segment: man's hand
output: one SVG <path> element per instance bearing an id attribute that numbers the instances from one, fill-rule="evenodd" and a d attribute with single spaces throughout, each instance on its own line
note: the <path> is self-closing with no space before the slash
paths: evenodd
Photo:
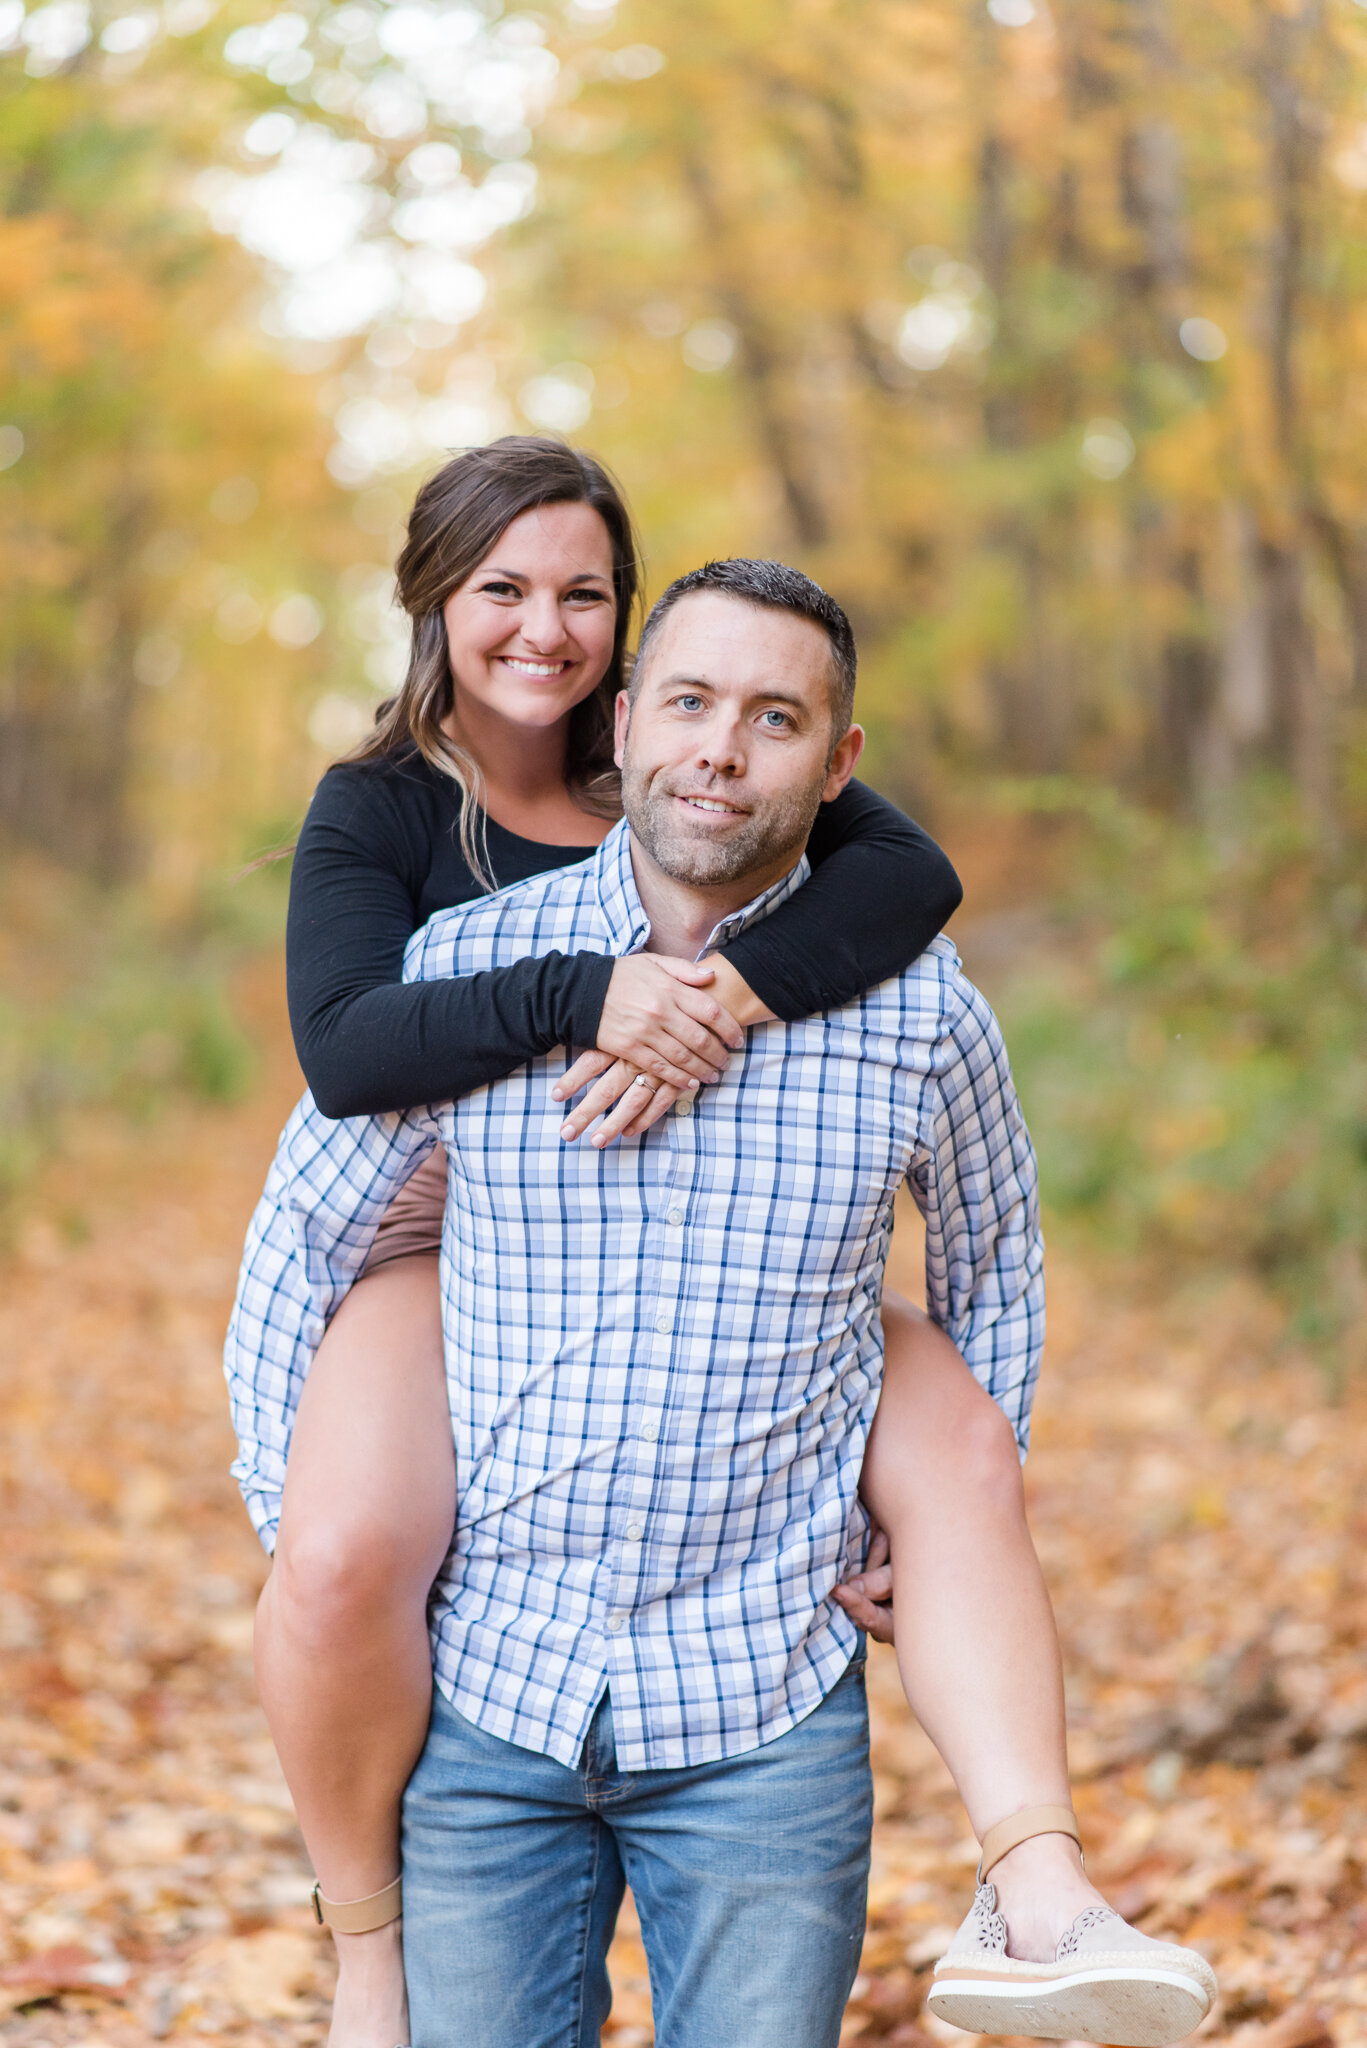
<path id="1" fill-rule="evenodd" d="M 858 1625 L 877 1641 L 889 1644 L 894 1642 L 893 1582 L 888 1538 L 882 1528 L 873 1523 L 867 1560 L 864 1571 L 833 1589 L 833 1597 Z"/>

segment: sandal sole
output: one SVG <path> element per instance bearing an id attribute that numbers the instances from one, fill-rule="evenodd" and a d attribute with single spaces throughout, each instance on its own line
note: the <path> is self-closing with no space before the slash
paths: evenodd
<path id="1" fill-rule="evenodd" d="M 1210 1996 L 1197 1979 L 1169 1970 L 1137 1971 L 1105 1967 L 1047 1980 L 1006 1979 L 996 1982 L 947 1976 L 934 1982 L 926 2003 L 931 2014 L 967 2032 L 1110 2044 L 1110 2048 L 1169 2048 L 1192 2033 L 1210 2010 Z"/>

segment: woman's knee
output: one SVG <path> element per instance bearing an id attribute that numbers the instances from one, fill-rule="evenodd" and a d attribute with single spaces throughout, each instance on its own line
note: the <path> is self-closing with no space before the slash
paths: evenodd
<path id="1" fill-rule="evenodd" d="M 977 1494 L 1013 1510 L 1023 1506 L 1023 1489 L 1018 1444 L 1011 1424 L 995 1402 L 973 1381 L 973 1391 L 977 1398 L 965 1403 L 957 1430 L 950 1437 L 950 1454 L 961 1483 Z"/>
<path id="2" fill-rule="evenodd" d="M 367 1630 L 406 1603 L 422 1607 L 431 1583 L 430 1550 L 417 1548 L 397 1514 L 392 1524 L 372 1515 L 314 1517 L 296 1528 L 283 1519 L 272 1571 L 272 1596 L 278 1618 L 291 1632 L 321 1644 Z"/>
<path id="3" fill-rule="evenodd" d="M 875 1483 L 882 1492 L 894 1485 L 923 1497 L 950 1489 L 954 1494 L 1015 1509 L 1023 1500 L 1018 1451 L 1013 1428 L 994 1400 L 979 1385 L 949 1337 L 909 1304 L 897 1301 L 885 1309 L 885 1380 L 870 1451 Z"/>

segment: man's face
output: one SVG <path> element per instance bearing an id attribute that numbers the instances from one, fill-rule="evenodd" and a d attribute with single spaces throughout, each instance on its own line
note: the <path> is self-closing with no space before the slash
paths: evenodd
<path id="1" fill-rule="evenodd" d="M 709 889 L 752 877 L 758 890 L 788 871 L 804 846 L 820 802 L 840 794 L 864 745 L 862 730 L 850 726 L 832 751 L 831 645 L 824 631 L 811 620 L 716 592 L 700 591 L 680 600 L 663 622 L 633 699 L 618 697 L 616 758 L 623 774 L 623 805 L 634 836 L 663 872 L 678 882 Z"/>

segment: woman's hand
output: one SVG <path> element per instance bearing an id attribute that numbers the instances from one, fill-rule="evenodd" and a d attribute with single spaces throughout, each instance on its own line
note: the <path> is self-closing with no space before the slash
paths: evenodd
<path id="1" fill-rule="evenodd" d="M 846 1582 L 835 1587 L 832 1596 L 857 1625 L 879 1642 L 892 1643 L 894 1639 L 893 1589 L 889 1542 L 884 1530 L 873 1522 L 867 1559 L 864 1570 Z"/>
<path id="2" fill-rule="evenodd" d="M 600 1114 L 605 1119 L 590 1141 L 599 1150 L 623 1135 L 639 1135 L 651 1126 L 685 1094 L 696 1091 L 698 1084 L 690 1080 L 682 1089 L 653 1079 L 625 1060 L 609 1061 L 606 1055 L 595 1053 L 583 1056 L 566 1077 L 567 1083 L 587 1061 L 597 1062 L 600 1076 L 581 1104 L 568 1115 L 559 1132 L 565 1142 L 574 1142 Z"/>
<path id="3" fill-rule="evenodd" d="M 615 962 L 597 1034 L 597 1053 L 583 1054 L 552 1091 L 556 1100 L 567 1100 L 608 1067 L 612 1058 L 629 1061 L 635 1070 L 682 1092 L 691 1082 L 718 1081 L 732 1051 L 742 1049 L 745 1034 L 735 1018 L 706 990 L 715 978 L 713 968 L 673 957 L 636 953 Z"/>
<path id="4" fill-rule="evenodd" d="M 719 1081 L 732 1051 L 744 1046 L 744 1027 L 773 1018 L 722 954 L 696 964 L 674 957 L 634 954 L 616 962 L 599 1027 L 598 1048 L 580 1055 L 551 1093 L 556 1100 L 567 1100 L 593 1082 L 589 1092 L 560 1128 L 561 1139 L 573 1143 L 600 1115 L 605 1119 L 591 1142 L 599 1150 L 623 1135 L 640 1135 L 702 1081 Z M 726 1000 L 697 993 L 709 985 Z"/>

